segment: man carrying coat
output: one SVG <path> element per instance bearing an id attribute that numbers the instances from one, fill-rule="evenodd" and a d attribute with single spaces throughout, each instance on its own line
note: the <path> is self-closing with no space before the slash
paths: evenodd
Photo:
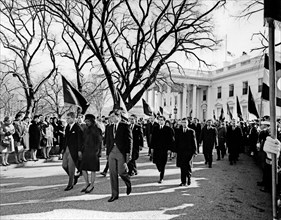
<path id="1" fill-rule="evenodd" d="M 78 161 L 79 157 L 82 157 L 81 146 L 82 148 L 82 135 L 83 133 L 80 126 L 76 123 L 75 122 L 75 113 L 70 111 L 67 115 L 67 122 L 68 124 L 66 128 L 65 135 L 65 141 L 64 146 L 62 151 L 63 155 L 63 159 L 62 166 L 64 170 L 65 170 L 69 177 L 68 186 L 63 190 L 67 191 L 71 190 L 74 184 L 75 166 L 78 170 Z"/>
<path id="2" fill-rule="evenodd" d="M 192 166 L 193 157 L 196 153 L 197 146 L 196 135 L 195 131 L 192 129 L 188 127 L 188 120 L 184 117 L 181 122 L 182 125 L 178 130 L 175 137 L 175 151 L 177 154 L 177 158 L 176 163 L 177 167 L 180 167 L 181 173 L 181 182 L 179 186 L 186 186 L 186 184 L 190 185 L 191 184 L 191 180 Z"/>

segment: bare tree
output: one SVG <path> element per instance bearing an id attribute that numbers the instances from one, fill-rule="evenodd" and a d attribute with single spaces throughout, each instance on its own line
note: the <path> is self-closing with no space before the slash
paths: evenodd
<path id="1" fill-rule="evenodd" d="M 264 8 L 264 1 L 262 0 L 248 0 L 243 2 L 243 9 L 240 11 L 238 16 L 235 17 L 238 17 L 240 19 L 250 19 L 254 14 L 263 12 Z M 261 45 L 258 47 L 251 49 L 251 52 L 256 51 L 262 51 L 262 53 L 265 53 L 268 47 L 268 38 L 266 32 L 267 31 L 261 32 L 261 31 L 257 33 L 253 33 L 252 38 L 253 38 L 257 37 L 260 41 Z M 277 42 L 276 44 L 275 42 L 275 47 L 281 46 L 281 42 Z"/>
<path id="2" fill-rule="evenodd" d="M 178 54 L 185 56 L 188 60 L 193 59 L 208 66 L 208 64 L 197 55 L 197 51 L 206 49 L 213 50 L 218 42 L 213 35 L 213 26 L 211 17 L 211 13 L 225 3 L 225 1 L 211 1 L 207 4 L 202 4 L 197 0 L 190 1 L 184 0 L 161 0 L 157 1 L 153 0 L 132 1 L 126 0 L 71 0 L 67 1 L 49 0 L 42 1 L 38 0 L 38 8 L 42 9 L 42 7 L 74 31 L 84 42 L 94 55 L 95 60 L 94 64 L 100 66 L 106 79 L 115 103 L 117 100 L 116 88 L 119 90 L 128 110 L 132 108 L 140 99 L 145 91 L 154 83 L 155 83 L 160 72 L 165 68 L 169 70 L 171 66 L 178 66 L 178 71 L 182 71 L 179 63 L 173 59 L 173 55 Z M 81 15 L 79 8 L 85 9 Z M 81 19 L 85 21 L 82 25 Z"/>
<path id="3" fill-rule="evenodd" d="M 63 101 L 62 86 L 60 82 L 59 81 L 60 77 L 58 74 L 54 74 L 48 81 L 46 81 L 41 92 L 42 93 L 42 97 L 39 103 L 37 104 L 40 106 L 44 106 L 44 109 L 45 107 L 47 113 L 50 114 L 58 116 L 58 118 L 61 118 L 64 114 L 72 109 L 72 106 L 68 105 L 64 105 Z"/>
<path id="4" fill-rule="evenodd" d="M 4 48 L 5 48 L 13 53 L 13 62 L 16 62 L 17 69 L 13 68 L 13 64 L 12 62 L 7 72 L 11 74 L 18 79 L 21 84 L 25 94 L 27 102 L 26 114 L 30 114 L 34 105 L 35 95 L 39 90 L 42 85 L 56 70 L 54 48 L 56 44 L 55 40 L 50 38 L 47 33 L 51 23 L 50 18 L 48 21 L 42 12 L 41 13 L 33 7 L 33 1 L 17 0 L 0 0 L 1 4 L 1 8 L 0 11 L 2 15 L 2 20 L 0 24 L 0 41 Z M 35 85 L 37 77 L 33 76 L 39 73 L 43 74 L 40 69 L 32 70 L 33 65 L 36 63 L 36 57 L 40 56 L 39 52 L 43 51 L 47 50 L 52 63 L 52 66 L 46 75 Z"/>

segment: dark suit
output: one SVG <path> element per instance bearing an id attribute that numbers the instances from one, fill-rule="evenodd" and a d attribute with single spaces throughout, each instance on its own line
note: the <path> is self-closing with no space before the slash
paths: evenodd
<path id="1" fill-rule="evenodd" d="M 75 171 L 75 167 L 79 168 L 78 167 L 78 151 L 81 151 L 82 143 L 82 136 L 83 134 L 81 128 L 78 124 L 74 123 L 70 131 L 70 125 L 67 125 L 65 133 L 65 141 L 63 149 L 63 161 L 62 166 L 69 176 L 69 179 L 68 186 L 72 186 L 73 184 Z"/>
<path id="2" fill-rule="evenodd" d="M 192 163 L 193 157 L 196 153 L 197 146 L 196 135 L 194 130 L 187 127 L 185 133 L 182 127 L 177 131 L 176 135 L 177 134 L 175 138 L 175 151 L 177 154 L 177 159 L 176 163 L 177 167 L 180 167 L 181 171 L 181 182 L 186 185 L 186 178 L 188 178 L 190 183 L 190 180 L 192 171 L 191 166 L 192 168 Z"/>
<path id="3" fill-rule="evenodd" d="M 136 175 L 137 173 L 136 161 L 139 157 L 139 152 L 141 147 L 143 147 L 143 134 L 142 127 L 139 125 L 135 124 L 134 126 L 133 124 L 132 134 L 133 140 L 132 157 L 130 161 L 128 163 L 129 173 L 130 175 L 134 172 Z"/>
<path id="4" fill-rule="evenodd" d="M 160 125 L 156 122 L 153 123 L 149 122 L 145 125 L 145 132 L 147 143 L 149 150 L 148 154 L 150 155 L 151 153 L 151 144 L 152 136 L 154 128 L 159 126 Z"/>
<path id="5" fill-rule="evenodd" d="M 165 166 L 167 162 L 168 154 L 168 150 L 172 150 L 173 149 L 174 141 L 174 133 L 171 127 L 165 126 L 161 129 L 160 130 L 160 126 L 158 126 L 154 128 L 152 135 L 151 145 L 151 149 L 153 149 L 153 163 L 155 163 L 157 168 L 160 173 L 160 181 L 164 179 Z"/>
<path id="6" fill-rule="evenodd" d="M 211 126 L 208 130 L 207 126 L 204 126 L 201 133 L 200 139 L 200 143 L 203 142 L 203 152 L 205 159 L 206 163 L 208 163 L 210 168 L 211 166 L 212 168 L 212 160 L 213 162 L 212 154 L 214 146 L 217 146 L 217 132 L 216 128 L 212 127 Z"/>
<path id="7" fill-rule="evenodd" d="M 131 154 L 132 142 L 132 133 L 130 128 L 128 124 L 121 122 L 118 125 L 115 136 L 114 135 L 114 124 L 108 126 L 108 130 L 105 141 L 106 145 L 106 152 L 108 156 L 110 175 L 111 188 L 112 192 L 112 197 L 119 197 L 118 174 L 119 174 L 122 179 L 125 183 L 127 187 L 131 186 L 130 177 L 128 173 L 128 168 L 126 162 L 126 154 Z"/>

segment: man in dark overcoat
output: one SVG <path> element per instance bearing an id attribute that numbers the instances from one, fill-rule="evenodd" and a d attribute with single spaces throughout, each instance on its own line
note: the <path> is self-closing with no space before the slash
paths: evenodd
<path id="1" fill-rule="evenodd" d="M 142 127 L 138 124 L 137 123 L 137 116 L 133 114 L 133 115 L 130 116 L 130 127 L 132 131 L 133 143 L 132 153 L 132 157 L 130 161 L 128 163 L 129 174 L 130 176 L 137 175 L 137 170 L 136 161 L 139 157 L 139 152 L 141 147 L 142 149 L 143 145 L 143 134 Z"/>
<path id="2" fill-rule="evenodd" d="M 201 124 L 200 124 L 198 119 L 196 118 L 194 118 L 192 123 L 188 126 L 195 131 L 196 138 L 197 144 L 197 153 L 201 153 L 199 151 L 199 146 L 200 146 L 199 144 L 201 132 Z"/>
<path id="3" fill-rule="evenodd" d="M 165 120 L 164 116 L 160 115 L 158 118 L 159 126 L 155 127 L 152 134 L 151 146 L 151 150 L 153 161 L 153 163 L 155 163 L 157 168 L 160 173 L 160 178 L 158 182 L 158 183 L 162 183 L 163 181 L 165 171 L 165 167 L 167 162 L 168 156 L 168 154 L 170 154 L 174 144 L 174 133 L 171 127 L 167 126 L 164 125 L 165 121 Z"/>
<path id="4" fill-rule="evenodd" d="M 78 168 L 78 159 L 83 157 L 82 156 L 82 139 L 83 133 L 80 126 L 76 123 L 75 122 L 75 113 L 70 111 L 67 115 L 67 122 L 68 124 L 65 131 L 65 141 L 64 146 L 62 151 L 63 155 L 63 159 L 62 166 L 64 170 L 65 170 L 69 177 L 68 186 L 63 190 L 67 191 L 71 190 L 73 188 L 74 182 L 75 168 Z"/>
<path id="5" fill-rule="evenodd" d="M 182 120 L 182 125 L 180 129 L 178 129 L 177 134 L 175 138 L 175 151 L 177 154 L 177 158 L 176 163 L 177 167 L 180 167 L 181 173 L 181 181 L 180 186 L 185 186 L 186 184 L 190 185 L 191 184 L 191 180 L 192 166 L 193 157 L 196 153 L 197 146 L 196 135 L 195 131 L 192 129 L 188 127 L 188 121 L 185 117 Z"/>
<path id="6" fill-rule="evenodd" d="M 119 192 L 118 173 L 121 178 L 125 183 L 127 187 L 126 192 L 128 196 L 131 192 L 131 183 L 127 165 L 130 159 L 131 150 L 132 146 L 132 133 L 129 124 L 125 123 L 121 121 L 121 110 L 113 110 L 110 114 L 111 119 L 113 123 L 108 127 L 108 131 L 105 142 L 106 144 L 106 153 L 108 158 L 110 175 L 111 191 L 111 197 L 107 202 L 113 202 L 119 198 Z"/>
<path id="7" fill-rule="evenodd" d="M 147 123 L 145 125 L 145 132 L 147 143 L 149 149 L 148 154 L 150 157 L 150 161 L 152 160 L 151 151 L 151 144 L 152 136 L 154 128 L 159 126 L 159 124 L 157 123 L 155 115 L 152 115 L 149 119 Z"/>
<path id="8" fill-rule="evenodd" d="M 203 143 L 203 152 L 205 159 L 205 164 L 208 164 L 210 169 L 212 166 L 212 162 L 213 160 L 212 155 L 214 146 L 217 146 L 218 141 L 217 140 L 217 131 L 215 127 L 212 127 L 212 120 L 210 119 L 206 121 L 206 125 L 203 127 L 200 138 L 200 143 L 204 142 Z"/>
<path id="9" fill-rule="evenodd" d="M 236 125 L 235 119 L 233 119 L 230 123 L 230 124 L 227 130 L 227 146 L 228 150 L 229 158 L 230 165 L 236 164 L 236 163 L 238 159 L 240 150 L 240 146 L 242 145 L 243 141 L 242 139 L 243 137 L 242 131 L 240 127 Z"/>

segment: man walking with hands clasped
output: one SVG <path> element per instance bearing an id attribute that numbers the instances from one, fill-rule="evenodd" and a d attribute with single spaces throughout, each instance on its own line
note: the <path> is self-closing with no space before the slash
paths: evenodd
<path id="1" fill-rule="evenodd" d="M 181 182 L 179 186 L 185 186 L 186 184 L 190 185 L 191 184 L 191 180 L 192 166 L 193 157 L 196 153 L 197 146 L 196 135 L 195 131 L 194 130 L 189 128 L 188 125 L 188 121 L 186 118 L 182 118 L 182 125 L 180 129 L 178 131 L 175 137 L 175 150 L 177 154 L 177 159 L 176 161 L 177 167 L 180 167 L 181 173 Z"/>
<path id="2" fill-rule="evenodd" d="M 105 140 L 109 165 L 110 175 L 111 191 L 112 195 L 108 202 L 113 202 L 119 198 L 119 194 L 118 173 L 122 179 L 125 183 L 127 187 L 127 191 L 126 192 L 128 196 L 131 192 L 131 184 L 130 177 L 128 173 L 128 169 L 127 164 L 129 162 L 132 145 L 132 133 L 130 128 L 128 124 L 121 122 L 121 110 L 113 110 L 110 114 L 113 123 L 110 126 Z"/>

